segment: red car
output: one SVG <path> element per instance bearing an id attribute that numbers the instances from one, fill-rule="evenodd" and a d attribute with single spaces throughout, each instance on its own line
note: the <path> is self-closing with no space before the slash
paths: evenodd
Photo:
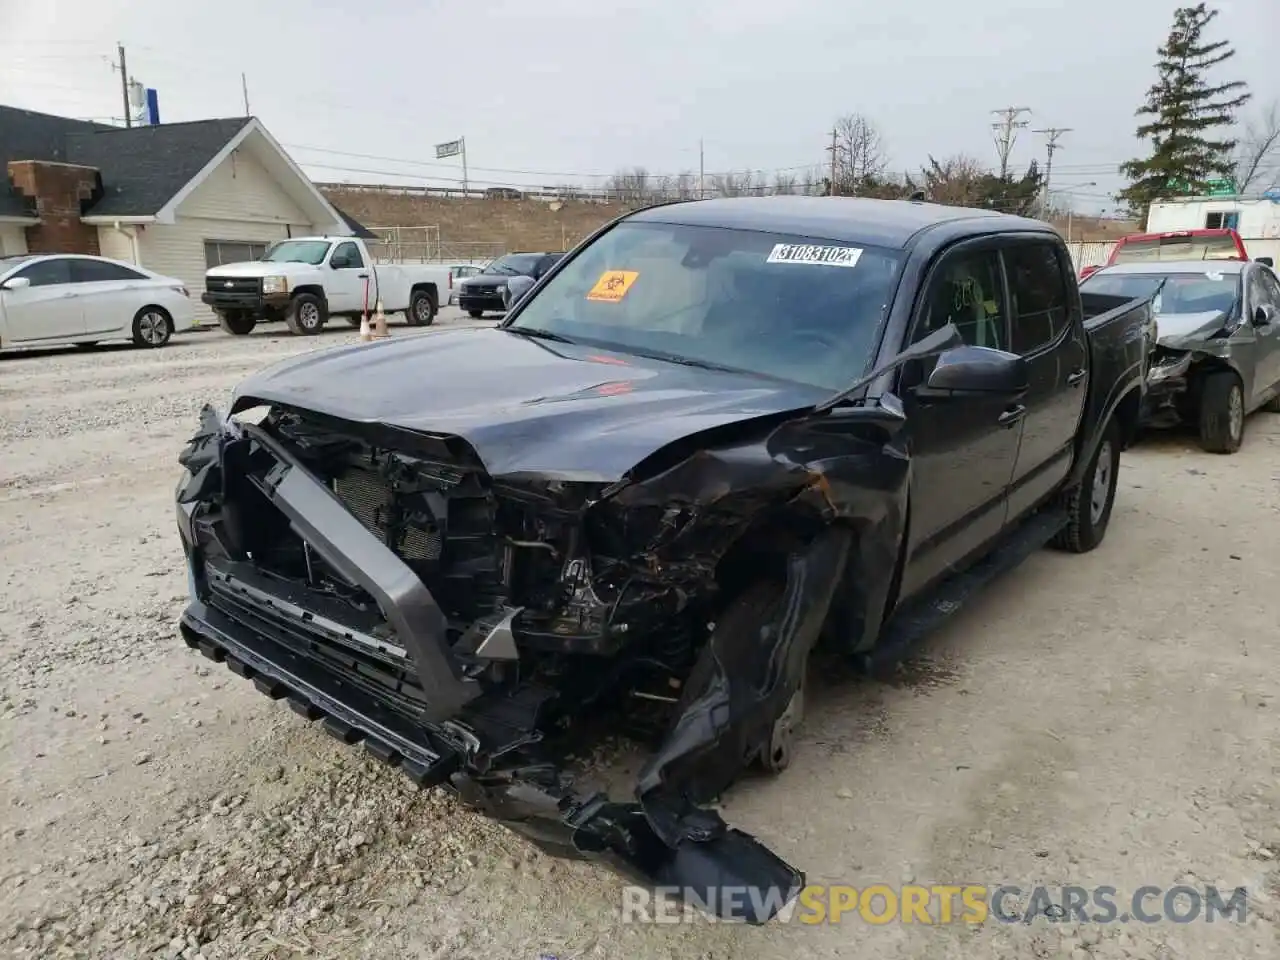
<path id="1" fill-rule="evenodd" d="M 1132 235 L 1121 238 L 1116 244 L 1104 266 L 1125 262 L 1155 262 L 1179 260 L 1231 260 L 1248 261 L 1248 257 L 1241 237 L 1233 228 L 1184 230 Z M 1101 267 L 1089 266 L 1080 270 L 1080 280 L 1084 279 Z"/>

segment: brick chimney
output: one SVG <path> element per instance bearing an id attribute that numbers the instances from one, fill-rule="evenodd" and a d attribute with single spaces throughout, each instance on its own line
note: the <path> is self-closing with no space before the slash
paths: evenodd
<path id="1" fill-rule="evenodd" d="M 34 199 L 40 224 L 26 227 L 27 250 L 32 253 L 74 253 L 99 255 L 97 228 L 81 222 L 82 202 L 91 198 L 99 189 L 100 176 L 96 168 L 71 164 L 34 160 L 17 160 L 8 162 L 9 177 L 15 189 L 24 196 Z"/>

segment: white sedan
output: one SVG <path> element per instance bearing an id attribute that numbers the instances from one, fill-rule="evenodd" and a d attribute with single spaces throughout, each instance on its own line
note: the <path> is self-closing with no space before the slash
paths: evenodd
<path id="1" fill-rule="evenodd" d="M 0 258 L 0 347 L 24 347 L 69 344 L 89 345 L 103 340 L 128 339 L 140 347 L 163 347 L 174 333 L 192 328 L 194 315 L 193 305 L 184 283 L 134 265 L 96 256 L 29 254 Z"/>

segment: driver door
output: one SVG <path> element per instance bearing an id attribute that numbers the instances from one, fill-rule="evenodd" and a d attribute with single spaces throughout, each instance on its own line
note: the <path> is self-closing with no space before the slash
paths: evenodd
<path id="1" fill-rule="evenodd" d="M 903 599 L 922 590 L 983 552 L 1002 533 L 1007 519 L 1008 496 L 1022 432 L 1023 412 L 1006 398 L 973 396 L 929 397 L 921 393 L 935 362 L 931 360 L 908 363 L 899 374 L 897 391 L 903 401 L 911 442 L 910 510 L 906 560 L 900 594 Z M 1002 264 L 996 245 L 985 239 L 959 245 L 944 253 L 930 271 L 913 316 L 909 345 L 952 322 L 968 345 L 1010 350 L 1010 303 Z"/>
<path id="2" fill-rule="evenodd" d="M 348 241 L 337 244 L 329 258 L 330 274 L 325 283 L 326 294 L 330 313 L 360 313 L 364 305 L 365 283 L 371 272 L 364 260 L 358 244 Z M 371 311 L 375 308 L 374 293 L 371 288 L 369 307 Z"/>

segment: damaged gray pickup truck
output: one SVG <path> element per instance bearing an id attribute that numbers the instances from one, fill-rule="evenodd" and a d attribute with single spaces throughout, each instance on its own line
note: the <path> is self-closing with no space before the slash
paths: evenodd
<path id="1" fill-rule="evenodd" d="M 809 653 L 821 642 L 870 670 L 894 661 L 980 586 L 1049 542 L 1082 553 L 1101 542 L 1111 516 L 1120 452 L 1137 424 L 1145 367 L 1149 301 L 1081 300 L 1063 241 L 1043 222 L 900 200 L 777 197 L 702 201 L 646 208 L 600 228 L 539 281 L 496 328 L 451 329 L 310 353 L 259 372 L 237 388 L 228 418 L 208 408 L 183 456 L 176 515 L 190 573 L 191 600 L 180 622 L 185 641 L 349 744 L 361 744 L 423 785 L 446 784 L 472 805 L 558 855 L 597 859 L 723 917 L 764 923 L 800 892 L 804 874 L 707 806 L 751 765 L 779 772 L 792 757 Z M 653 745 L 629 797 L 589 788 L 575 764 L 605 732 L 621 730 Z"/>

